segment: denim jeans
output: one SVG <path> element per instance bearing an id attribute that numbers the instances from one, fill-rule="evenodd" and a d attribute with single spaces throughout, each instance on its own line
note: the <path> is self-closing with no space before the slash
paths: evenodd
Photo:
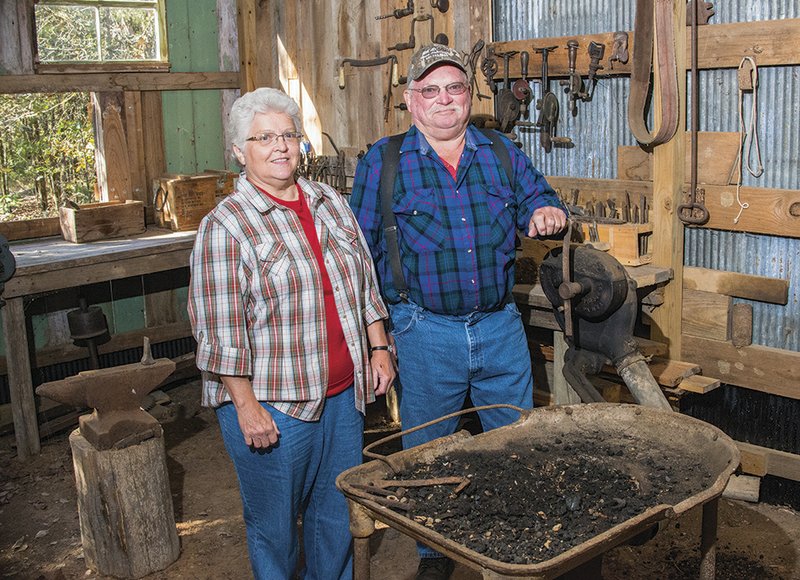
<path id="1" fill-rule="evenodd" d="M 271 414 L 280 431 L 279 443 L 266 451 L 256 451 L 245 445 L 234 406 L 230 403 L 220 406 L 216 411 L 226 449 L 234 464 L 239 482 L 251 566 L 256 580 L 277 580 L 294 578 L 298 558 L 298 515 L 302 515 L 302 527 L 305 568 L 300 577 L 312 580 L 352 579 L 352 541 L 349 529 L 349 515 L 345 498 L 335 487 L 335 479 L 343 471 L 362 462 L 364 418 L 355 407 L 352 388 L 327 399 L 320 421 L 305 422 L 281 413 L 266 403 L 261 403 Z"/>
<path id="2" fill-rule="evenodd" d="M 468 393 L 474 406 L 504 403 L 528 409 L 533 407 L 532 382 L 530 355 L 519 310 L 512 301 L 502 309 L 491 313 L 478 312 L 457 316 L 435 314 L 415 304 L 402 302 L 390 306 L 394 337 L 398 355 L 400 416 L 404 430 L 460 410 Z M 408 448 L 454 433 L 459 421 L 457 416 L 403 437 L 403 447 Z M 485 431 L 514 422 L 520 415 L 511 408 L 479 411 L 480 422 Z M 439 553 L 418 543 L 420 557 L 440 557 Z"/>

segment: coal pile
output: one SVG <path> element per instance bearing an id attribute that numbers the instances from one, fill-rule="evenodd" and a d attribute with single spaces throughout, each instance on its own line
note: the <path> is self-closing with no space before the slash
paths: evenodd
<path id="1" fill-rule="evenodd" d="M 580 439 L 555 437 L 546 444 L 536 441 L 514 441 L 495 451 L 460 451 L 441 456 L 433 464 L 420 464 L 395 475 L 395 480 L 426 479 L 456 476 L 466 478 L 468 485 L 456 493 L 457 485 L 440 485 L 406 488 L 398 481 L 399 494 L 411 508 L 404 515 L 457 543 L 486 557 L 506 563 L 528 565 L 546 561 L 651 508 L 663 504 L 674 505 L 710 487 L 715 477 L 694 459 L 678 456 L 668 448 L 631 436 L 609 437 L 608 433 L 581 433 Z"/>

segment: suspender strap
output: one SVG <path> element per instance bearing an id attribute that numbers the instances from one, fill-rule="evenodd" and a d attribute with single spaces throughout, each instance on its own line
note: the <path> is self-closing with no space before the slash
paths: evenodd
<path id="1" fill-rule="evenodd" d="M 402 269 L 401 264 L 398 237 L 398 231 L 393 206 L 394 184 L 399 162 L 400 149 L 405 133 L 390 137 L 384 151 L 380 185 L 381 206 L 384 226 L 384 232 L 394 285 L 403 302 L 408 302 L 409 290 Z"/>
<path id="2" fill-rule="evenodd" d="M 630 128 L 637 141 L 644 145 L 657 145 L 665 143 L 672 139 L 677 129 L 679 108 L 678 82 L 673 29 L 672 0 L 637 0 L 634 27 L 634 37 L 633 60 L 631 72 L 628 118 Z M 651 67 L 658 68 L 660 83 L 661 122 L 657 131 L 648 129 L 645 120 L 650 83 Z M 653 64 L 654 41 L 657 45 L 658 62 Z"/>
<path id="3" fill-rule="evenodd" d="M 409 289 L 402 270 L 399 247 L 398 229 L 393 208 L 394 185 L 399 163 L 401 145 L 406 135 L 406 133 L 390 136 L 384 150 L 383 157 L 380 184 L 381 210 L 384 224 L 384 232 L 394 285 L 402 301 L 407 302 L 409 298 Z M 491 148 L 501 164 L 511 186 L 514 185 L 513 169 L 510 155 L 504 144 L 492 130 L 482 128 L 478 129 L 491 141 Z"/>

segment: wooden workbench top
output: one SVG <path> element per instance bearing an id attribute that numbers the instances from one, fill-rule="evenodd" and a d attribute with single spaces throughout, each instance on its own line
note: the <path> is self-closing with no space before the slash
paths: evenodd
<path id="1" fill-rule="evenodd" d="M 162 229 L 150 229 L 136 236 L 77 244 L 54 237 L 28 241 L 10 243 L 10 249 L 16 261 L 16 273 L 5 285 L 4 298 L 9 298 L 149 273 L 188 266 L 188 259 L 196 235 L 196 231 L 174 232 Z"/>

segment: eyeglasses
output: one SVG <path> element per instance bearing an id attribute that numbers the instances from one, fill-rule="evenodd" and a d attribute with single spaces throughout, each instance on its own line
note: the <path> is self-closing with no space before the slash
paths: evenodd
<path id="1" fill-rule="evenodd" d="M 426 86 L 420 89 L 414 88 L 409 88 L 408 90 L 419 92 L 426 99 L 432 99 L 439 95 L 442 88 L 444 88 L 449 95 L 456 96 L 464 94 L 470 86 L 463 82 L 454 82 L 443 87 L 432 85 Z"/>
<path id="2" fill-rule="evenodd" d="M 277 138 L 282 138 L 285 143 L 289 143 L 296 144 L 302 139 L 303 135 L 302 133 L 293 131 L 288 131 L 281 134 L 270 132 L 264 132 L 254 136 L 244 139 L 247 141 L 254 141 L 265 146 L 271 145 L 277 143 Z"/>

